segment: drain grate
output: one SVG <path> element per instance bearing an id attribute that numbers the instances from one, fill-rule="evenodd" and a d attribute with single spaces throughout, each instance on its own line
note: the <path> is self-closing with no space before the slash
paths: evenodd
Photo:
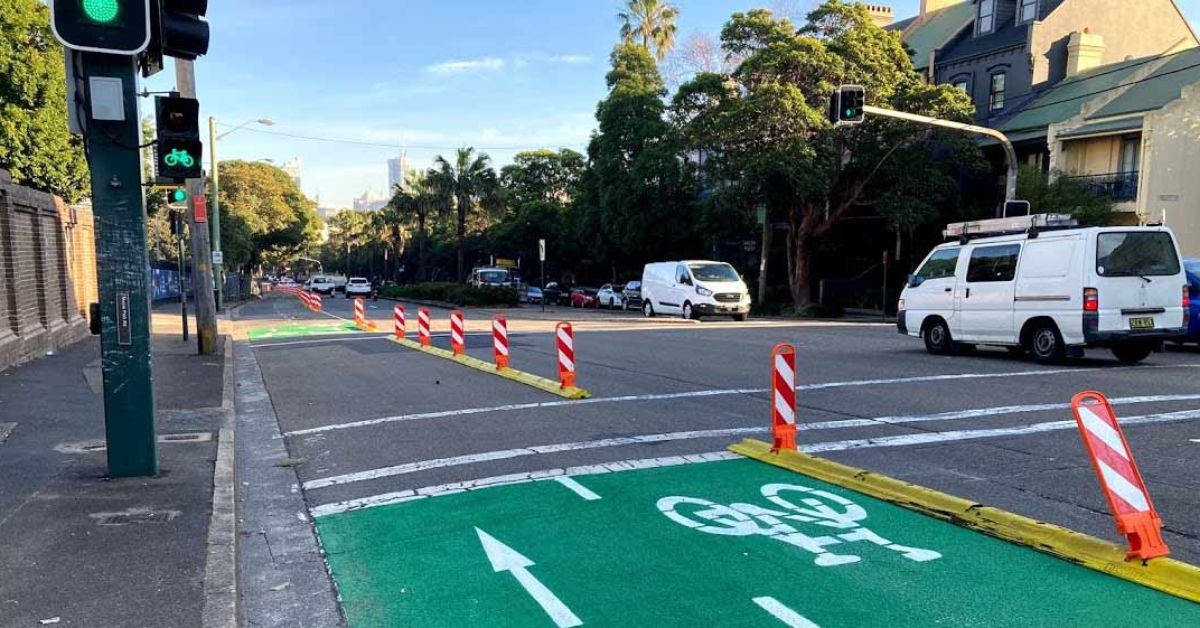
<path id="1" fill-rule="evenodd" d="M 102 439 L 60 444 L 53 449 L 58 452 L 64 454 L 75 455 L 102 451 L 106 450 L 106 441 Z M 213 432 L 188 432 L 184 433 L 163 434 L 158 437 L 158 443 L 199 443 L 212 441 Z M 0 437 L 4 436 L 3 428 L 4 424 L 0 424 Z M 4 438 L 0 438 L 1 445 Z"/>
<path id="2" fill-rule="evenodd" d="M 149 524 L 161 524 L 170 522 L 179 515 L 179 511 L 164 510 L 158 511 L 143 509 L 132 509 L 124 512 L 106 513 L 95 513 L 90 515 L 98 525 L 107 526 L 115 526 Z"/>
<path id="3" fill-rule="evenodd" d="M 192 432 L 190 433 L 180 433 L 160 435 L 159 442 L 171 442 L 175 443 L 184 442 L 208 442 L 212 440 L 212 432 Z"/>
<path id="4" fill-rule="evenodd" d="M 5 444 L 17 424 L 15 423 L 0 423 L 0 445 Z"/>

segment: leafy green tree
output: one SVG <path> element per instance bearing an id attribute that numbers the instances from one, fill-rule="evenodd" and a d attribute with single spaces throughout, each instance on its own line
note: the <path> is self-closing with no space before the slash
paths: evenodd
<path id="1" fill-rule="evenodd" d="M 432 173 L 418 172 L 410 174 L 407 185 L 396 189 L 389 203 L 389 209 L 396 212 L 401 219 L 410 224 L 415 220 L 417 231 L 417 280 L 422 282 L 426 279 L 429 220 L 439 212 L 441 204 L 433 184 L 434 177 Z"/>
<path id="2" fill-rule="evenodd" d="M 628 0 L 625 9 L 617 14 L 622 23 L 620 35 L 623 42 L 629 44 L 640 43 L 643 48 L 653 53 L 658 61 L 663 61 L 674 46 L 677 31 L 676 22 L 679 13 L 678 9 L 665 0 Z"/>
<path id="3" fill-rule="evenodd" d="M 54 39 L 49 26 L 49 12 L 45 4 L 36 0 L 0 0 L 0 168 L 10 171 L 14 182 L 57 194 L 70 202 L 78 201 L 88 190 L 89 177 L 81 141 L 68 132 L 63 54 L 61 45 Z"/>
<path id="4" fill-rule="evenodd" d="M 1090 226 L 1105 226 L 1111 223 L 1114 201 L 1110 198 L 1099 195 L 1083 186 L 1078 180 L 1059 174 L 1053 177 L 1037 168 L 1022 164 L 1019 172 L 1017 198 L 1029 200 L 1032 213 L 1064 213 L 1072 215 L 1082 224 Z"/>
<path id="5" fill-rule="evenodd" d="M 744 60 L 730 77 L 702 73 L 680 88 L 673 101 L 671 117 L 686 148 L 704 157 L 695 169 L 713 195 L 713 206 L 741 212 L 740 223 L 760 204 L 766 207 L 770 221 L 786 220 L 789 225 L 789 284 L 795 306 L 802 307 L 811 301 L 810 271 L 815 242 L 850 215 L 875 213 L 888 216 L 897 226 L 930 218 L 931 204 L 954 194 L 951 177 L 960 164 L 979 160 L 977 151 L 967 138 L 936 133 L 919 126 L 870 117 L 863 125 L 833 128 L 826 119 L 829 96 L 840 83 L 865 85 L 869 104 L 967 122 L 974 111 L 966 95 L 949 86 L 929 86 L 913 68 L 897 33 L 881 30 L 861 5 L 829 0 L 810 13 L 807 24 L 799 28 L 763 9 L 734 14 L 721 33 L 725 53 Z M 933 159 L 936 151 L 957 153 L 963 160 Z"/>
<path id="6" fill-rule="evenodd" d="M 581 176 L 587 165 L 584 155 L 569 149 L 562 149 L 557 152 L 547 149 L 518 152 L 513 159 L 513 163 L 502 168 L 500 175 L 508 207 L 514 210 L 529 202 L 541 202 L 567 204 L 577 195 Z"/>
<path id="7" fill-rule="evenodd" d="M 637 266 L 664 255 L 678 257 L 697 252 L 701 248 L 695 204 L 695 191 L 685 176 L 673 140 L 671 127 L 664 119 L 663 82 L 654 61 L 644 47 L 634 44 L 619 44 L 612 53 L 612 69 L 607 76 L 609 94 L 597 107 L 598 128 L 588 146 L 589 168 L 581 179 L 581 194 L 570 210 L 573 236 L 594 268 L 614 268 L 619 265 Z"/>
<path id="8" fill-rule="evenodd" d="M 262 162 L 228 161 L 221 163 L 220 193 L 222 244 L 229 266 L 240 265 L 254 266 L 263 261 L 278 263 L 285 258 L 295 255 L 318 238 L 322 223 L 315 210 L 316 204 L 304 196 L 292 178 L 280 168 Z"/>
<path id="9" fill-rule="evenodd" d="M 453 163 L 441 156 L 436 157 L 431 176 L 433 185 L 447 207 L 454 207 L 456 219 L 456 237 L 457 279 L 460 283 L 466 280 L 465 254 L 468 219 L 482 210 L 493 211 L 502 205 L 501 190 L 496 172 L 492 167 L 490 157 L 485 153 L 476 153 L 473 148 L 461 148 L 456 151 Z"/>

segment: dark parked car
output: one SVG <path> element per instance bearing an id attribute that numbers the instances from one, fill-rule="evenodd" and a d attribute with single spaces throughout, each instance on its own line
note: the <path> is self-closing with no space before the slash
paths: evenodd
<path id="1" fill-rule="evenodd" d="M 1189 288 L 1190 312 L 1188 333 L 1186 342 L 1200 343 L 1200 259 L 1185 259 L 1185 266 Z"/>
<path id="2" fill-rule="evenodd" d="M 597 290 L 593 288 L 576 288 L 572 290 L 569 303 L 571 307 L 586 308 L 598 308 Z"/>
<path id="3" fill-rule="evenodd" d="M 543 289 L 543 298 L 547 304 L 553 304 L 560 303 L 564 296 L 569 296 L 569 291 L 565 295 L 563 289 L 558 282 L 548 282 Z"/>
<path id="4" fill-rule="evenodd" d="M 622 291 L 625 310 L 639 310 L 642 308 L 641 285 L 640 279 L 626 283 Z"/>

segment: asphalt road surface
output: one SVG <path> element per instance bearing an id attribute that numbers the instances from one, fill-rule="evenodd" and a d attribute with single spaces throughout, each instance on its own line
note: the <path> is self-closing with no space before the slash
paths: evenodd
<path id="1" fill-rule="evenodd" d="M 403 614 L 404 602 L 389 610 L 363 597 L 392 566 L 340 562 L 380 529 L 380 517 L 413 515 L 408 528 L 420 528 L 421 514 L 459 497 L 456 522 L 413 537 L 433 544 L 446 529 L 478 551 L 482 578 L 514 573 L 505 583 L 529 593 L 545 613 L 522 612 L 519 620 L 497 621 L 484 607 L 445 626 L 489 618 L 502 625 L 570 625 L 576 611 L 536 579 L 535 559 L 491 536 L 471 516 L 494 522 L 553 505 L 552 498 L 507 486 L 503 508 L 474 488 L 556 475 L 672 466 L 671 487 L 686 492 L 690 480 L 683 463 L 695 462 L 696 489 L 720 483 L 722 474 L 700 468 L 734 470 L 724 447 L 744 437 L 770 438 L 769 354 L 777 343 L 793 343 L 797 350 L 798 442 L 802 450 L 1120 543 L 1067 404 L 1076 392 L 1095 389 L 1108 395 L 1123 421 L 1137 417 L 1124 430 L 1160 514 L 1173 557 L 1200 562 L 1200 385 L 1200 352 L 1182 350 L 1157 353 L 1140 366 L 1119 366 L 1106 351 L 1059 366 L 1042 366 L 1000 351 L 981 350 L 969 356 L 931 357 L 917 341 L 884 324 L 647 320 L 628 313 L 555 309 L 543 316 L 536 305 L 509 312 L 512 367 L 555 378 L 554 320 L 574 320 L 578 385 L 593 393 L 586 401 L 572 401 L 390 343 L 382 334 L 351 332 L 341 319 L 353 318 L 349 300 L 325 298 L 325 313 L 311 313 L 289 296 L 277 295 L 242 308 L 237 317 L 249 336 L 291 457 L 303 462 L 297 469 L 306 504 L 333 556 L 331 561 L 352 625 L 388 625 L 401 616 L 417 625 L 441 625 L 427 614 Z M 785 600 L 755 598 L 757 616 L 743 625 L 801 624 Z M 491 360 L 487 311 L 468 310 L 468 354 Z M 390 331 L 392 301 L 368 302 L 368 317 Z M 435 344 L 448 348 L 447 311 L 434 308 Z M 560 483 L 589 501 L 590 489 L 568 480 Z M 411 550 L 383 545 L 372 555 L 404 555 Z M 374 518 L 352 525 L 337 518 L 367 514 Z M 416 306 L 408 305 L 409 334 L 415 330 Z M 904 576 L 899 572 L 878 576 L 882 581 Z M 938 618 L 953 622 L 969 616 L 947 615 Z"/>

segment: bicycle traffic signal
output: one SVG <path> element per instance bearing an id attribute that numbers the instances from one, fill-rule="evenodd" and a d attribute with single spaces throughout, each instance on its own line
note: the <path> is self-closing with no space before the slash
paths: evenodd
<path id="1" fill-rule="evenodd" d="M 208 6 L 208 0 L 152 0 L 151 11 L 151 39 L 145 53 L 141 56 L 140 63 L 144 76 L 151 76 L 163 68 L 163 57 L 168 56 L 191 61 L 207 53 L 209 47 L 210 31 L 209 24 L 204 19 Z"/>
<path id="2" fill-rule="evenodd" d="M 58 40 L 65 46 L 75 50 L 97 52 L 121 55 L 135 55 L 146 49 L 150 40 L 150 0 L 52 0 L 50 4 L 52 30 Z"/>
<path id="3" fill-rule="evenodd" d="M 156 97 L 156 114 L 157 148 L 156 169 L 159 177 L 180 182 L 187 179 L 202 177 L 201 160 L 203 146 L 199 138 L 199 103 L 196 99 L 177 97 Z"/>
<path id="4" fill-rule="evenodd" d="M 858 124 L 863 122 L 865 118 L 865 88 L 857 85 L 842 85 L 831 96 L 829 116 L 830 124 Z"/>

